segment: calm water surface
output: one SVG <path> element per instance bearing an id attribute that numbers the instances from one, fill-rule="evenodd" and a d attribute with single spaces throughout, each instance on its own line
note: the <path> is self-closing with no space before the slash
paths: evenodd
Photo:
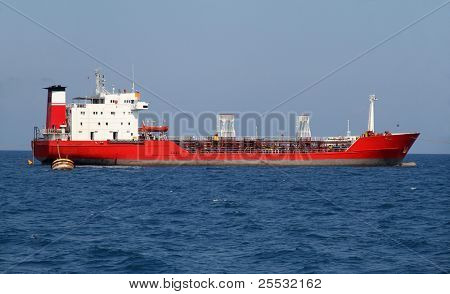
<path id="1" fill-rule="evenodd" d="M 69 172 L 52 171 L 48 166 L 37 165 L 30 167 L 25 164 L 31 152 L 0 152 L 0 272 L 15 273 L 444 273 L 450 271 L 450 155 L 411 155 L 406 160 L 418 162 L 416 168 L 290 167 L 79 167 Z"/>

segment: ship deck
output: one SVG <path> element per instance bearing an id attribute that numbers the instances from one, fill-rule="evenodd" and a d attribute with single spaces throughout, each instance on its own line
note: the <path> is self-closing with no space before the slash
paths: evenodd
<path id="1" fill-rule="evenodd" d="M 321 138 L 308 138 L 306 139 L 284 138 L 225 138 L 209 137 L 197 139 L 198 138 L 179 138 L 169 139 L 185 150 L 191 153 L 300 153 L 323 152 L 344 152 L 351 146 L 354 141 L 344 138 L 332 140 Z"/>

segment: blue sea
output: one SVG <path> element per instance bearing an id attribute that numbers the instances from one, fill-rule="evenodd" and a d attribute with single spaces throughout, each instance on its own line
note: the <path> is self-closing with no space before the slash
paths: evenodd
<path id="1" fill-rule="evenodd" d="M 450 272 L 450 155 L 409 155 L 405 161 L 416 161 L 417 167 L 222 167 L 78 167 L 71 171 L 52 171 L 49 166 L 26 166 L 31 153 L 2 151 L 0 157 L 0 272 L 7 273 L 444 273 Z"/>

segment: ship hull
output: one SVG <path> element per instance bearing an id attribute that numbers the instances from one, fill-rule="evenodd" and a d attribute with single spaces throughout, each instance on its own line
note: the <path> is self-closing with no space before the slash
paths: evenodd
<path id="1" fill-rule="evenodd" d="M 290 152 L 278 153 L 271 151 L 247 152 L 226 152 L 196 153 L 186 151 L 173 141 L 167 140 L 158 141 L 153 140 L 133 142 L 95 141 L 72 141 L 36 140 L 32 142 L 33 151 L 36 158 L 44 164 L 48 164 L 58 157 L 58 149 L 61 157 L 71 159 L 78 165 L 127 165 L 131 166 L 194 165 L 209 165 L 222 166 L 226 165 L 253 166 L 275 165 L 280 166 L 394 166 L 400 164 L 419 135 L 415 132 L 405 134 L 392 134 L 367 137 L 361 137 L 346 150 L 337 152 L 331 151 L 309 152 Z"/>

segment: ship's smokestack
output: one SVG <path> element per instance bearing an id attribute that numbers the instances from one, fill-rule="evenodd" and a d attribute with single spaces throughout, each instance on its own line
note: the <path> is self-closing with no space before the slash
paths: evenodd
<path id="1" fill-rule="evenodd" d="M 310 121 L 310 114 L 306 113 L 304 113 L 299 116 L 297 116 L 296 123 L 296 137 L 299 138 L 311 138 Z"/>
<path id="2" fill-rule="evenodd" d="M 234 114 L 219 114 L 217 118 L 217 132 L 219 137 L 234 137 L 236 136 L 234 126 Z"/>
<path id="3" fill-rule="evenodd" d="M 67 88 L 60 85 L 56 85 L 45 88 L 48 90 L 47 114 L 46 125 L 46 129 L 60 129 L 61 127 L 66 125 L 66 96 L 65 89 Z"/>
<path id="4" fill-rule="evenodd" d="M 368 128 L 368 131 L 373 132 L 375 132 L 374 112 L 374 102 L 378 100 L 375 95 L 370 95 L 369 98 L 370 103 L 369 110 Z"/>

